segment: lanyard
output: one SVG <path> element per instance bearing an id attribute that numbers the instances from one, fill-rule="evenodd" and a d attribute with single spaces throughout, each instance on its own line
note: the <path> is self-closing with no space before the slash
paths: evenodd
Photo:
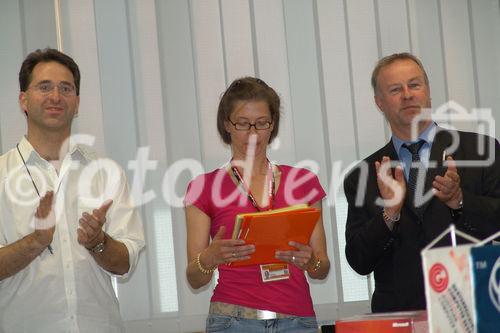
<path id="1" fill-rule="evenodd" d="M 21 157 L 23 164 L 30 178 L 34 188 L 35 189 L 38 196 L 39 197 L 40 197 L 40 193 L 32 176 L 30 171 L 29 170 L 27 166 L 24 158 L 19 148 L 19 144 L 17 144 L 16 147 L 20 157 Z"/>
<path id="2" fill-rule="evenodd" d="M 35 189 L 38 196 L 39 197 L 40 197 L 40 193 L 38 187 L 37 187 L 35 182 L 28 167 L 27 166 L 24 158 L 19 148 L 19 142 L 16 146 L 18 152 L 20 157 L 21 157 L 23 164 L 32 182 L 34 189 Z M 50 253 L 53 254 L 53 250 L 51 244 L 49 244 L 48 247 L 47 247 Z"/>
<path id="3" fill-rule="evenodd" d="M 248 198 L 251 202 L 254 207 L 257 211 L 261 211 L 264 209 L 259 206 L 255 198 L 251 193 L 250 189 L 244 180 L 237 168 L 231 163 L 231 168 L 234 176 L 237 180 L 239 184 L 243 189 L 246 193 Z M 272 165 L 268 160 L 268 173 L 267 177 L 269 180 L 268 186 L 269 210 L 271 210 L 273 206 L 274 197 L 275 183 L 274 174 L 272 169 Z"/>

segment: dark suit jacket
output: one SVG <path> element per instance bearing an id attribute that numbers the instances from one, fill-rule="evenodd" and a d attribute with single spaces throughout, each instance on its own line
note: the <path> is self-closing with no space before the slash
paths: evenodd
<path id="1" fill-rule="evenodd" d="M 463 213 L 458 217 L 453 217 L 450 209 L 434 196 L 425 206 L 422 221 L 417 217 L 414 206 L 407 197 L 401 212 L 399 224 L 392 233 L 384 222 L 382 215 L 382 207 L 374 204 L 379 195 L 374 161 L 381 161 L 383 156 L 388 156 L 393 160 L 398 160 L 398 156 L 391 141 L 385 146 L 367 158 L 349 173 L 344 181 L 344 189 L 349 204 L 346 231 L 346 257 L 351 267 L 358 273 L 364 275 L 374 272 L 375 282 L 375 289 L 372 299 L 372 312 L 378 312 L 425 309 L 425 300 L 422 265 L 420 251 L 452 223 L 459 229 L 482 240 L 500 229 L 500 150 L 498 142 L 490 138 L 471 133 L 442 130 L 439 126 L 431 148 L 430 161 L 437 161 L 437 167 L 428 169 L 426 176 L 426 190 L 430 189 L 435 175 L 444 175 L 446 170 L 441 163 L 444 150 L 456 160 L 485 160 L 485 156 L 479 154 L 478 144 L 485 149 L 493 148 L 495 157 L 492 165 L 485 167 L 458 167 L 463 195 Z M 459 141 L 458 149 L 451 153 L 452 134 L 458 135 Z M 356 206 L 356 195 L 361 192 L 366 184 L 366 195 L 360 197 L 360 205 Z M 368 174 L 363 177 L 362 163 L 368 166 Z M 445 239 L 438 245 L 449 245 L 449 240 Z"/>

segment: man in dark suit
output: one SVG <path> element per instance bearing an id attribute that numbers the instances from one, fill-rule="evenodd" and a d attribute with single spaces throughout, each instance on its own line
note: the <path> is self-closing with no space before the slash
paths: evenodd
<path id="1" fill-rule="evenodd" d="M 452 223 L 461 230 L 477 238 L 485 238 L 500 229 L 500 163 L 496 157 L 500 155 L 500 147 L 495 139 L 470 133 L 446 130 L 436 125 L 423 111 L 431 108 L 431 102 L 428 77 L 420 61 L 412 54 L 402 53 L 385 57 L 379 61 L 372 74 L 372 82 L 376 103 L 391 127 L 392 138 L 385 146 L 364 160 L 348 174 L 344 182 L 344 189 L 349 205 L 346 229 L 346 257 L 352 268 L 358 273 L 364 275 L 374 272 L 375 290 L 372 299 L 372 312 L 378 312 L 424 309 L 426 305 L 420 251 Z M 438 245 L 449 245 L 449 241 L 445 240 Z M 464 165 L 466 160 L 473 165 Z"/>

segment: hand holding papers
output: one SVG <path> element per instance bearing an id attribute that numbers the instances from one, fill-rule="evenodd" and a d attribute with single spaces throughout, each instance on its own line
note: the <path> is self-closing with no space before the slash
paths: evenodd
<path id="1" fill-rule="evenodd" d="M 242 214 L 237 215 L 233 231 L 232 238 L 245 240 L 245 244 L 255 244 L 255 250 L 250 259 L 232 263 L 232 266 L 242 266 L 265 263 L 276 263 L 283 262 L 274 257 L 277 250 L 285 251 L 296 249 L 288 243 L 292 241 L 299 243 L 308 244 L 312 233 L 317 222 L 320 216 L 320 210 L 316 208 L 311 208 L 306 205 L 298 205 L 270 211 Z"/>

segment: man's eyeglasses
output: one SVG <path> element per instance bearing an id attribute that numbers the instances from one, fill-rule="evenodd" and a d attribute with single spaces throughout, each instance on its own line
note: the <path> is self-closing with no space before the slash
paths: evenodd
<path id="1" fill-rule="evenodd" d="M 48 95 L 49 94 L 57 87 L 58 90 L 61 95 L 68 96 L 73 96 L 76 94 L 76 90 L 74 86 L 73 85 L 68 83 L 62 82 L 56 85 L 52 82 L 48 81 L 43 81 L 33 86 L 28 88 L 29 89 L 33 89 L 39 92 L 44 95 Z"/>
<path id="2" fill-rule="evenodd" d="M 257 130 L 265 130 L 270 128 L 272 124 L 272 121 L 266 120 L 260 120 L 254 123 L 246 122 L 238 122 L 234 123 L 230 120 L 228 121 L 234 126 L 236 130 L 243 131 L 247 131 L 251 129 L 251 127 L 253 127 Z"/>

